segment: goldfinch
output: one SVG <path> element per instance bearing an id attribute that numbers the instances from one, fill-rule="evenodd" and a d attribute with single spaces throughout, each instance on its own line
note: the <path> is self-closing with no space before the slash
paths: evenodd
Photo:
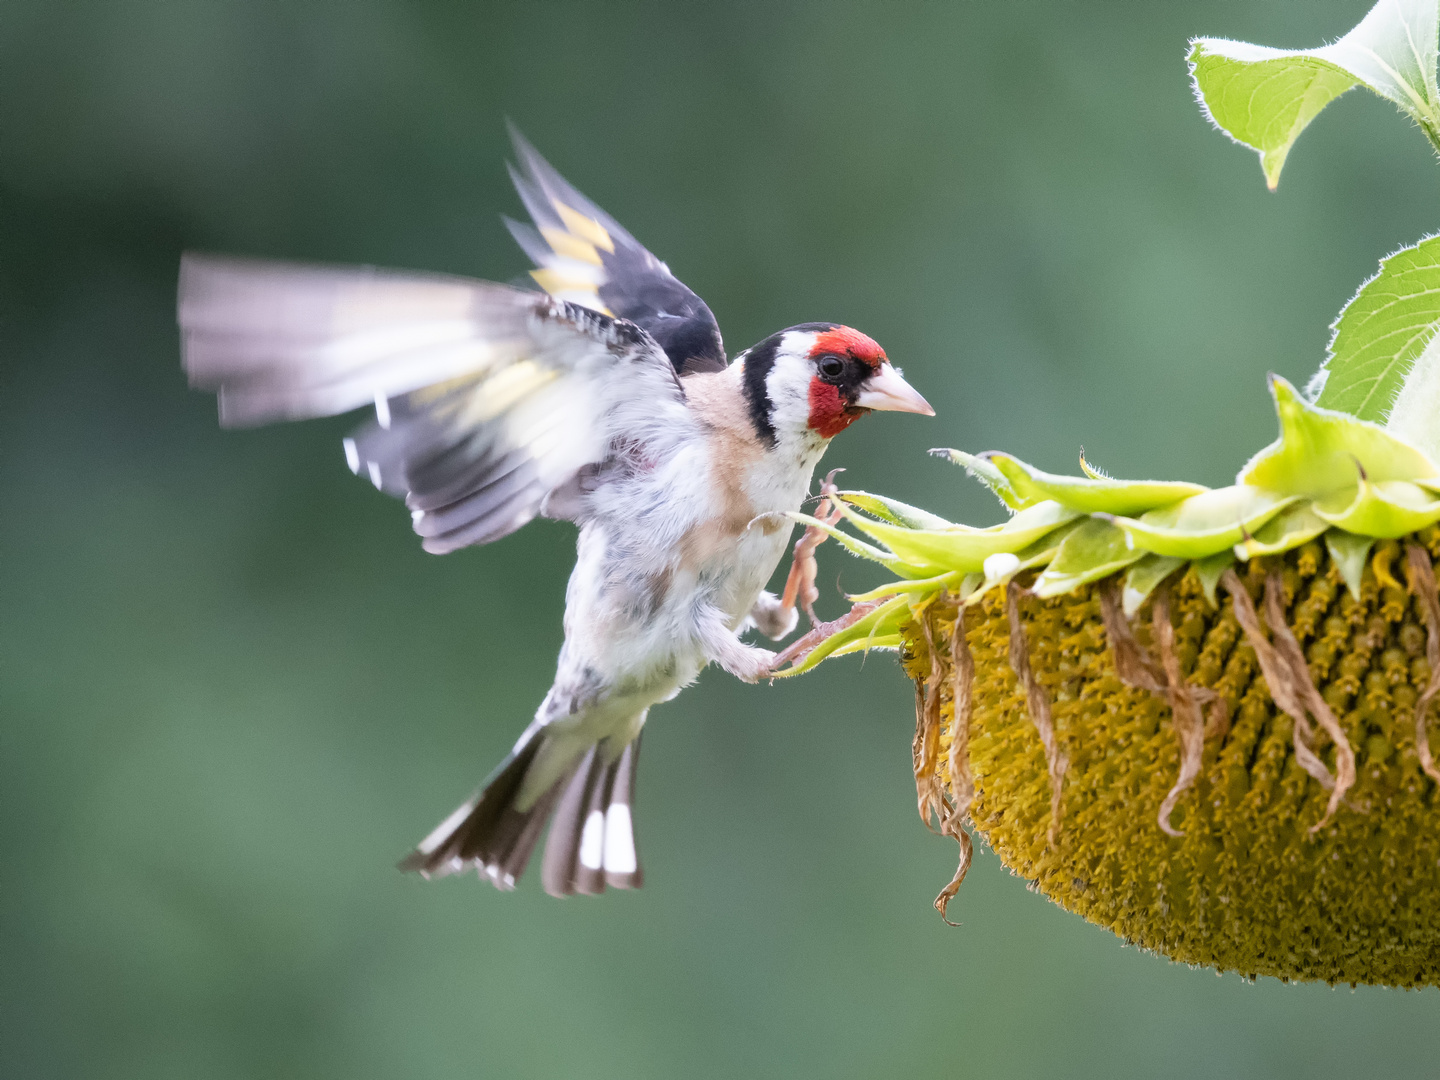
<path id="1" fill-rule="evenodd" d="M 426 551 L 442 553 L 498 540 L 540 515 L 578 525 L 577 559 L 566 594 L 565 637 L 552 687 L 512 751 L 477 793 L 423 839 L 401 866 L 432 877 L 468 868 L 503 889 L 520 879 L 548 819 L 542 879 L 553 896 L 637 887 L 643 882 L 632 818 L 639 737 L 651 707 L 674 697 L 710 662 L 751 683 L 767 675 L 775 654 L 741 639 L 753 627 L 778 641 L 795 627 L 794 588 L 782 600 L 764 588 L 784 554 L 792 527 L 784 512 L 799 510 L 830 440 L 871 409 L 934 415 L 873 339 L 842 324 L 812 321 L 777 332 L 727 362 L 718 325 L 708 306 L 607 214 L 574 189 L 516 133 L 515 186 L 534 224 L 506 221 L 543 292 L 455 277 L 186 254 L 181 263 L 178 304 L 184 366 L 193 387 L 218 393 L 222 425 L 245 426 L 374 408 L 374 418 L 343 443 L 349 469 L 405 502 Z"/>

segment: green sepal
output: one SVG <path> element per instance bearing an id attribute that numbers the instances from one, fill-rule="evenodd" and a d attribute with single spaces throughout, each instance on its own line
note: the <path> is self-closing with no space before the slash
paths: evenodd
<path id="1" fill-rule="evenodd" d="M 1091 465 L 1086 457 L 1082 446 L 1079 456 L 1079 464 L 1082 471 L 1087 477 L 1097 480 L 1105 480 L 1110 478 L 1104 470 Z"/>
<path id="2" fill-rule="evenodd" d="M 955 586 L 962 586 L 965 573 L 961 571 L 952 571 L 934 577 L 892 582 L 859 594 L 846 594 L 847 599 L 854 603 L 886 598 L 904 593 L 916 592 L 925 593 L 936 592 Z"/>
<path id="3" fill-rule="evenodd" d="M 1051 597 L 1124 573 L 1122 601 L 1127 616 L 1138 610 L 1160 582 L 1192 562 L 1207 603 L 1217 606 L 1217 583 L 1234 561 L 1289 551 L 1322 536 L 1350 591 L 1358 590 L 1374 537 L 1397 538 L 1440 522 L 1440 468 L 1419 449 L 1372 423 L 1309 404 L 1286 380 L 1271 376 L 1270 387 L 1279 420 L 1280 437 L 1248 463 L 1234 486 L 1213 491 L 1197 485 L 1115 481 L 1080 460 L 1086 478 L 1048 475 L 1007 454 L 945 453 L 990 485 L 1015 512 L 1007 522 L 984 529 L 955 524 L 907 504 L 865 492 L 842 492 L 834 503 L 847 522 L 876 545 L 802 514 L 788 515 L 794 520 L 820 529 L 857 555 L 881 563 L 902 579 L 852 597 L 855 602 L 880 601 L 883 606 L 826 641 L 786 676 L 810 669 L 826 657 L 895 643 L 907 607 L 912 613 L 944 589 L 969 606 L 1023 571 L 1040 571 L 1033 587 L 1038 596 Z M 1095 507 L 1129 509 L 1127 515 Z"/>
<path id="4" fill-rule="evenodd" d="M 1079 513 L 1052 502 L 1045 502 L 1019 512 L 1002 525 L 979 529 L 957 526 L 947 530 L 909 529 L 860 516 L 842 504 L 840 509 L 855 528 L 883 544 L 916 572 L 903 575 L 909 577 L 933 576 L 948 571 L 974 572 L 982 570 L 985 559 L 993 554 L 1017 552 L 1078 517 Z"/>
<path id="5" fill-rule="evenodd" d="M 1099 477 L 1071 477 L 1043 472 L 1003 452 L 989 452 L 980 456 L 995 467 L 1019 496 L 1027 500 L 1027 505 L 1046 499 L 1054 500 L 1070 508 L 1086 513 L 1107 513 L 1130 516 L 1174 503 L 1207 490 L 1204 486 L 1188 482 L 1130 481 Z"/>
<path id="6" fill-rule="evenodd" d="M 897 500 L 860 491 L 839 491 L 837 496 L 850 505 L 889 523 L 912 529 L 952 529 L 957 527 L 955 523 Z"/>
<path id="7" fill-rule="evenodd" d="M 1127 617 L 1134 615 L 1157 586 L 1186 563 L 1186 559 L 1151 554 L 1145 556 L 1131 567 L 1125 577 L 1122 590 L 1122 607 Z"/>
<path id="8" fill-rule="evenodd" d="M 903 643 L 902 635 L 897 632 L 873 637 L 863 641 L 854 641 L 837 649 L 830 654 L 831 658 L 848 655 L 858 652 L 880 649 L 899 649 Z"/>
<path id="9" fill-rule="evenodd" d="M 1337 566 L 1351 596 L 1356 599 L 1360 598 L 1363 575 L 1370 551 L 1375 542 L 1375 538 L 1333 529 L 1325 534 L 1325 544 L 1332 559 Z"/>
<path id="10" fill-rule="evenodd" d="M 993 560 L 987 560 L 987 565 L 980 573 L 967 576 L 961 585 L 960 595 L 963 603 L 967 606 L 977 602 L 992 589 L 1005 584 L 1021 572 L 1053 565 L 1059 551 L 1071 535 L 1083 528 L 1091 518 L 1074 520 L 1054 530 L 1020 551 L 1013 553 L 1015 561 L 1001 573 L 993 573 Z"/>
<path id="11" fill-rule="evenodd" d="M 847 627 L 820 642 L 800 663 L 771 674 L 771 678 L 782 678 L 800 674 L 818 665 L 821 661 L 849 645 L 851 652 L 874 646 L 878 640 L 898 633 L 900 627 L 910 616 L 909 598 L 902 595 L 892 599 Z"/>
<path id="12" fill-rule="evenodd" d="M 1205 598 L 1212 608 L 1218 608 L 1216 588 L 1225 571 L 1236 562 L 1236 556 L 1232 548 L 1193 562 L 1193 567 Z"/>
<path id="13" fill-rule="evenodd" d="M 1284 552 L 1299 546 L 1318 536 L 1330 528 L 1330 524 L 1316 513 L 1311 502 L 1306 501 L 1294 504 L 1270 520 L 1252 536 L 1235 545 L 1233 549 L 1234 555 L 1243 561 L 1259 556 Z"/>
<path id="14" fill-rule="evenodd" d="M 1035 582 L 1034 591 L 1038 596 L 1047 597 L 1067 593 L 1089 582 L 1106 577 L 1143 558 L 1145 553 L 1131 548 L 1123 531 L 1109 522 L 1099 518 L 1088 518 L 1072 531 L 1060 545 L 1055 557 Z"/>
<path id="15" fill-rule="evenodd" d="M 1373 481 L 1426 479 L 1440 476 L 1440 470 L 1425 454 L 1371 422 L 1309 404 L 1287 380 L 1272 374 L 1268 380 L 1281 428 L 1279 438 L 1250 460 L 1237 477 L 1237 483 L 1285 494 L 1317 497 L 1352 488 L 1362 474 Z"/>
<path id="16" fill-rule="evenodd" d="M 935 449 L 930 452 L 934 455 L 947 457 L 950 461 L 963 467 L 967 473 L 987 486 L 1011 512 L 1024 509 L 1042 500 L 1041 496 L 1036 495 L 1027 499 L 1014 490 L 1003 473 L 985 458 L 954 449 Z"/>
<path id="17" fill-rule="evenodd" d="M 1076 517 L 1066 522 L 1014 553 L 1020 561 L 1017 571 L 1042 566 L 1047 566 L 1052 563 L 1059 549 L 1067 539 L 1090 519 L 1086 517 Z"/>
<path id="18" fill-rule="evenodd" d="M 1173 506 L 1150 512 L 1137 519 L 1117 517 L 1109 519 L 1125 532 L 1132 545 L 1138 550 L 1190 559 L 1202 558 L 1231 547 L 1260 528 L 1264 523 L 1297 500 L 1297 496 L 1280 494 L 1256 488 L 1236 485 L 1228 488 L 1207 491 Z"/>
<path id="19" fill-rule="evenodd" d="M 1375 538 L 1397 538 L 1440 521 L 1440 499 L 1430 500 L 1426 489 L 1414 483 L 1398 480 L 1372 482 L 1361 479 L 1353 496 L 1343 492 L 1315 503 L 1315 513 L 1329 524 L 1347 531 Z"/>
<path id="20" fill-rule="evenodd" d="M 853 554 L 859 557 L 882 564 L 897 575 L 908 578 L 919 578 L 931 575 L 918 572 L 903 560 L 890 553 L 863 542 L 841 530 L 809 515 L 797 512 L 788 512 L 786 516 L 800 524 L 819 528 Z"/>

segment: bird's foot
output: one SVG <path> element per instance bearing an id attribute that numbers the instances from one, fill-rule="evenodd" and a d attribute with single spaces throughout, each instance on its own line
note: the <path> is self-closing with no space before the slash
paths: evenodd
<path id="1" fill-rule="evenodd" d="M 772 677 L 788 664 L 800 664 L 816 646 L 834 634 L 848 627 L 873 611 L 880 605 L 881 601 L 867 601 L 855 604 L 848 613 L 832 621 L 814 623 L 812 630 L 792 643 L 775 656 L 770 670 L 763 677 Z"/>
<path id="2" fill-rule="evenodd" d="M 815 613 L 813 605 L 820 595 L 815 583 L 818 573 L 815 550 L 829 537 L 825 529 L 813 525 L 808 527 L 794 547 L 791 567 L 780 603 L 783 610 L 793 610 L 798 604 L 806 613 L 812 628 L 822 625 Z M 834 477 L 842 469 L 834 469 L 826 477 L 821 486 L 821 499 L 814 516 L 828 526 L 834 526 L 841 518 Z"/>
<path id="3" fill-rule="evenodd" d="M 722 666 L 733 675 L 744 682 L 753 684 L 768 676 L 775 664 L 777 654 L 770 650 L 752 646 L 743 646 L 741 651 L 733 653 L 722 661 Z"/>

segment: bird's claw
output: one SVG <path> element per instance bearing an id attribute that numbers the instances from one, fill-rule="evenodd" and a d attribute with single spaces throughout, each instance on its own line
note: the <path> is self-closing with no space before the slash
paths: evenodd
<path id="1" fill-rule="evenodd" d="M 775 657 L 767 677 L 778 675 L 788 665 L 797 665 L 803 662 L 812 650 L 827 638 L 850 626 L 875 610 L 881 601 L 867 601 L 854 605 L 850 611 L 834 620 L 816 623 L 809 632 L 791 643 Z"/>
<path id="2" fill-rule="evenodd" d="M 754 684 L 771 676 L 776 667 L 777 653 L 759 647 L 749 647 L 746 651 L 744 665 L 732 669 L 732 673 L 744 682 Z"/>

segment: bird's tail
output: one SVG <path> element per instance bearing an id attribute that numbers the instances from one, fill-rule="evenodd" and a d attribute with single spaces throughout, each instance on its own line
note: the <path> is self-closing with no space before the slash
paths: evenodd
<path id="1" fill-rule="evenodd" d="M 543 792 L 523 807 L 519 802 L 528 772 L 535 766 L 548 737 L 542 727 L 510 754 L 480 791 L 448 817 L 400 864 L 400 869 L 438 877 L 473 867 L 499 888 L 512 889 L 525 870 L 547 820 L 553 816 L 541 871 L 544 888 L 552 895 L 599 894 L 607 887 L 639 888 L 643 880 L 634 837 L 632 812 L 640 735 L 617 749 L 609 738 L 592 745 Z"/>

